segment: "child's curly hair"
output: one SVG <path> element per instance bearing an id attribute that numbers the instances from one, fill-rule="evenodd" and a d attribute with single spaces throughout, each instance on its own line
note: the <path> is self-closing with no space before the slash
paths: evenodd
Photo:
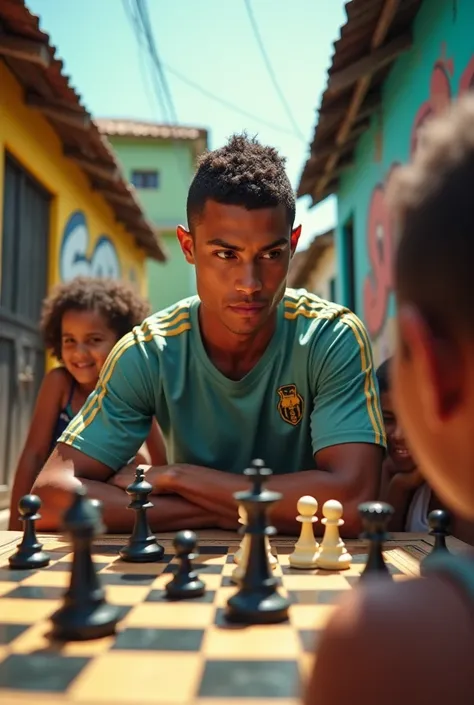
<path id="1" fill-rule="evenodd" d="M 130 331 L 135 325 L 139 325 L 150 313 L 150 305 L 129 285 L 123 281 L 104 278 L 78 277 L 55 286 L 43 303 L 40 324 L 40 328 L 46 347 L 61 362 L 62 318 L 67 310 L 96 310 L 106 318 L 111 329 L 115 331 L 118 339 Z"/>

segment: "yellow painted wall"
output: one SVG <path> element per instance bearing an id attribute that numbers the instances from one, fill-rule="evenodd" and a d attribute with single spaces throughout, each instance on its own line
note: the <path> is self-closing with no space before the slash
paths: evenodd
<path id="1" fill-rule="evenodd" d="M 4 150 L 8 152 L 21 163 L 42 186 L 52 194 L 49 265 L 48 280 L 50 285 L 79 274 L 97 274 L 99 264 L 104 266 L 103 273 L 134 281 L 142 295 L 147 295 L 145 253 L 137 247 L 132 236 L 116 221 L 112 210 L 101 196 L 90 189 L 86 176 L 75 164 L 63 156 L 62 144 L 51 126 L 41 114 L 25 105 L 22 98 L 23 88 L 0 60 L 0 238 L 2 231 Z M 80 264 L 72 265 L 73 256 L 78 253 L 82 256 Z"/>
<path id="2" fill-rule="evenodd" d="M 330 299 L 330 280 L 336 276 L 336 264 L 335 249 L 333 245 L 325 249 L 318 261 L 317 265 L 310 274 L 307 286 L 309 290 L 317 294 L 324 299 Z"/>

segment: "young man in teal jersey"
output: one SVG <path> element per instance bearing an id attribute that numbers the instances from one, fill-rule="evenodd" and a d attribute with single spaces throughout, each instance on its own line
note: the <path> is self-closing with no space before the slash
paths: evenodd
<path id="1" fill-rule="evenodd" d="M 233 494 L 249 485 L 242 472 L 258 456 L 275 472 L 268 485 L 284 495 L 270 517 L 280 531 L 298 532 L 296 502 L 301 495 L 315 495 L 321 506 L 328 498 L 340 499 L 345 509 L 343 532 L 349 536 L 358 533 L 357 505 L 377 495 L 385 438 L 370 344 L 363 323 L 348 310 L 305 292 L 286 289 L 289 265 L 302 229 L 294 226 L 295 198 L 278 151 L 241 135 L 232 137 L 227 145 L 203 156 L 189 191 L 187 206 L 188 230 L 178 226 L 177 235 L 186 260 L 195 267 L 198 294 L 152 316 L 117 344 L 105 364 L 95 391 L 66 430 L 32 489 L 43 499 L 41 529 L 56 530 L 73 488 L 80 484 L 103 503 L 105 523 L 112 532 L 129 532 L 134 514 L 126 509 L 129 499 L 124 490 L 133 477 L 133 468 L 127 465 L 146 435 L 155 415 L 166 439 L 167 455 L 160 466 L 148 468 L 146 477 L 152 485 L 154 507 L 148 511 L 154 531 L 206 527 L 237 528 L 237 509 Z"/>

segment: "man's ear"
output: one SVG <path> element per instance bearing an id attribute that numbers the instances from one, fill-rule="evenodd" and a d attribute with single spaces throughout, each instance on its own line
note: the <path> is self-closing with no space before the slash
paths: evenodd
<path id="1" fill-rule="evenodd" d="M 295 253 L 302 230 L 302 226 L 300 225 L 298 226 L 292 230 L 290 241 L 291 253 L 291 257 Z"/>
<path id="2" fill-rule="evenodd" d="M 453 341 L 437 336 L 420 311 L 413 307 L 401 306 L 398 315 L 398 328 L 404 355 L 409 357 L 420 392 L 420 398 L 423 403 L 425 419 L 430 425 L 433 432 L 441 429 L 457 410 L 462 402 L 463 392 L 463 376 L 464 372 L 462 356 Z"/>
<path id="3" fill-rule="evenodd" d="M 186 260 L 190 264 L 195 264 L 194 255 L 194 241 L 192 236 L 190 232 L 183 227 L 180 224 L 177 228 L 177 237 Z"/>

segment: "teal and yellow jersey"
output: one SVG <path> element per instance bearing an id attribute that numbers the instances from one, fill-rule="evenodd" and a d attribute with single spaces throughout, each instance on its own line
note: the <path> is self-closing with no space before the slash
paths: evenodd
<path id="1" fill-rule="evenodd" d="M 166 439 L 169 463 L 188 463 L 240 474 L 253 458 L 262 458 L 275 474 L 314 469 L 316 452 L 326 447 L 346 443 L 386 444 L 370 343 L 364 326 L 357 316 L 347 309 L 301 290 L 288 289 L 278 308 L 275 332 L 263 356 L 252 370 L 238 382 L 225 377 L 208 358 L 200 333 L 198 318 L 199 298 L 192 297 L 150 317 L 119 341 L 105 363 L 96 388 L 59 440 L 106 464 L 116 472 L 131 459 L 148 436 L 152 420 L 155 415 Z"/>

